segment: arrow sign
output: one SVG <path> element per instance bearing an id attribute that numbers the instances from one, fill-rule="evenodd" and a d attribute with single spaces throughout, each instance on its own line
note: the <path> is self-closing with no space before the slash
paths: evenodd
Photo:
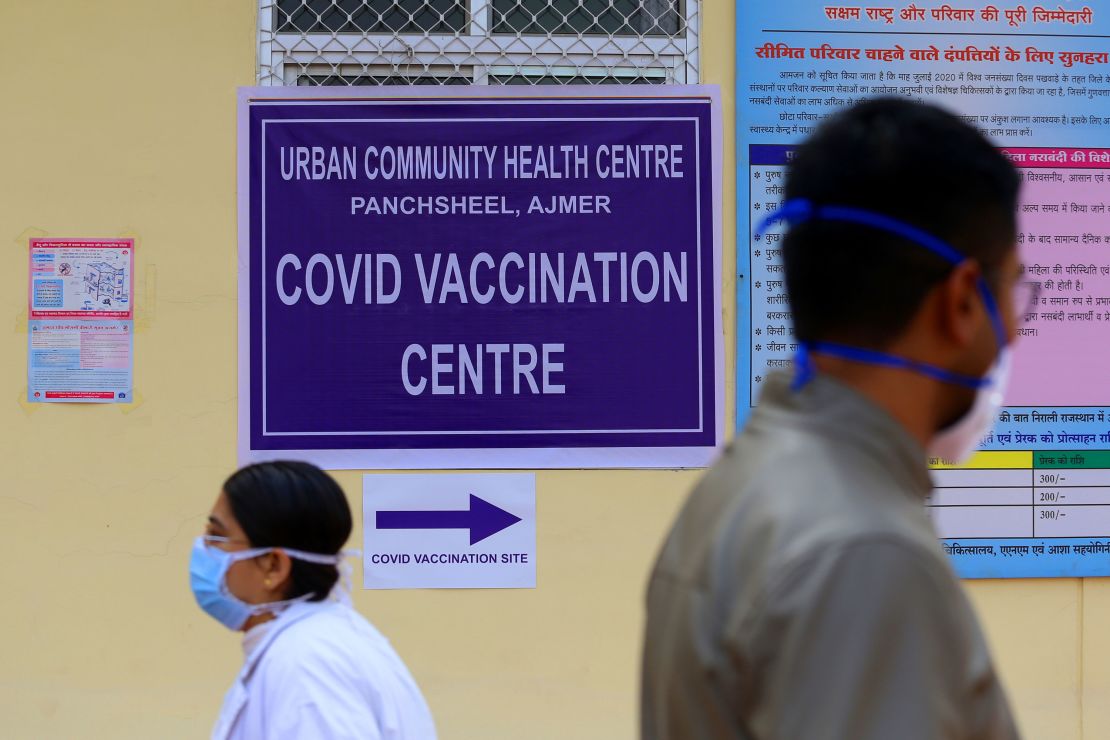
<path id="1" fill-rule="evenodd" d="M 425 510 L 405 511 L 376 511 L 376 528 L 380 530 L 399 529 L 468 529 L 470 533 L 470 545 L 475 544 L 523 520 L 473 494 L 469 495 L 470 510 L 440 511 Z"/>

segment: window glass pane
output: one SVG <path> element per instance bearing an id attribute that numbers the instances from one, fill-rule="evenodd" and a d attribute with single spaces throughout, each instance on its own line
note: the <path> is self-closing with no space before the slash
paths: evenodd
<path id="1" fill-rule="evenodd" d="M 542 75 L 512 74 L 510 75 L 490 75 L 489 80 L 490 84 L 515 85 L 589 84 L 663 84 L 667 80 L 662 76 L 651 76 L 575 75 L 570 74 L 564 75 L 551 74 Z"/>
<path id="2" fill-rule="evenodd" d="M 632 36 L 673 36 L 683 31 L 682 0 L 493 0 L 493 33 L 530 35 L 545 34 L 578 34 Z"/>
<path id="3" fill-rule="evenodd" d="M 390 75 L 342 75 L 338 74 L 324 75 L 302 75 L 297 78 L 297 86 L 377 86 L 400 85 L 467 85 L 472 83 L 471 77 L 460 75 L 414 75 L 410 76 L 398 74 Z"/>
<path id="4" fill-rule="evenodd" d="M 467 21 L 466 0 L 277 0 L 276 30 L 280 33 L 451 33 L 465 31 Z"/>

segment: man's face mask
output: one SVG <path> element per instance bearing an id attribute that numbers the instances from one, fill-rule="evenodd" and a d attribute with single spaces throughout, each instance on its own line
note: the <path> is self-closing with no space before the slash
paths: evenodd
<path id="1" fill-rule="evenodd" d="M 795 377 L 792 388 L 798 390 L 807 384 L 815 372 L 811 354 L 816 353 L 866 364 L 910 370 L 942 382 L 965 386 L 976 391 L 975 401 L 961 417 L 935 435 L 929 445 L 928 454 L 955 462 L 965 461 L 976 449 L 980 441 L 991 429 L 1002 405 L 1010 368 L 1010 351 L 997 303 L 984 279 L 979 277 L 978 292 L 988 315 L 998 348 L 995 361 L 984 377 L 967 376 L 932 365 L 874 350 L 827 342 L 802 343 L 795 358 Z M 828 220 L 852 223 L 892 233 L 917 244 L 942 258 L 954 266 L 966 261 L 966 257 L 946 242 L 916 227 L 883 214 L 847 206 L 817 206 L 802 198 L 789 201 L 761 222 L 755 234 L 760 235 L 773 223 L 782 221 L 792 225 L 814 220 Z"/>

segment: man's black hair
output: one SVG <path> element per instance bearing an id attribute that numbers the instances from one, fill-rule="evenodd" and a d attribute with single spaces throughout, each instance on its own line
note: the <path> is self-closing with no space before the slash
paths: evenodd
<path id="1" fill-rule="evenodd" d="M 997 268 L 1014 246 L 1020 177 L 1012 164 L 985 136 L 956 116 L 937 107 L 898 98 L 879 98 L 860 103 L 829 118 L 797 149 L 786 171 L 786 200 L 804 198 L 816 205 L 844 205 L 870 210 L 904 221 L 944 240 L 967 257 L 978 261 L 990 283 L 997 278 Z M 800 341 L 837 341 L 880 349 L 903 331 L 930 289 L 950 272 L 952 265 L 914 242 L 871 227 L 834 221 L 812 220 L 792 227 L 783 240 L 783 259 L 796 336 Z"/>
<path id="2" fill-rule="evenodd" d="M 306 552 L 330 555 L 338 553 L 351 534 L 352 518 L 348 503 L 340 486 L 325 472 L 306 462 L 281 461 L 256 464 L 240 469 L 225 482 L 223 489 L 233 514 L 253 547 L 285 547 Z M 309 593 L 311 602 L 326 598 L 340 576 L 336 565 L 319 564 L 291 558 L 291 584 L 283 598 L 296 598 Z"/>

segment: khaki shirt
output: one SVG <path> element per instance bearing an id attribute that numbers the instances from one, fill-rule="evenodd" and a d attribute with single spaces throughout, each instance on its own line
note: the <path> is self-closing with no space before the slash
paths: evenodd
<path id="1" fill-rule="evenodd" d="M 1017 732 L 974 613 L 938 541 L 922 501 L 932 488 L 923 449 L 892 417 L 849 388 L 820 375 L 797 393 L 789 390 L 789 376 L 771 376 L 748 425 L 693 491 L 667 539 L 649 582 L 642 682 L 642 738 L 651 739 L 907 740 L 945 738 L 1017 738 Z"/>

